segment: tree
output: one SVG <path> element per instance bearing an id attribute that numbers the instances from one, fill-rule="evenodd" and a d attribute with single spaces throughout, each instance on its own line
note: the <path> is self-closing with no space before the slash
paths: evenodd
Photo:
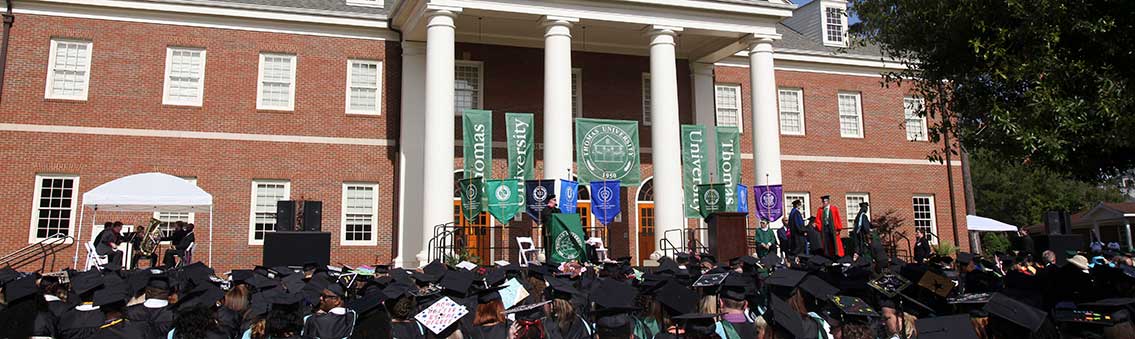
<path id="1" fill-rule="evenodd" d="M 972 177 L 977 215 L 993 218 L 1017 226 L 1025 226 L 1043 223 L 1043 213 L 1052 210 L 1060 210 L 1075 212 L 1085 209 L 1099 202 L 1122 202 L 1125 196 L 1113 185 L 1097 185 L 1092 183 L 1076 180 L 1052 170 L 1014 163 L 1008 163 L 990 151 L 978 151 L 971 155 Z"/>
<path id="2" fill-rule="evenodd" d="M 984 147 L 1015 163 L 1033 164 L 1094 181 L 1135 166 L 1135 139 L 1128 134 L 1135 128 L 1135 94 L 1131 89 L 1135 66 L 1135 1 L 1125 0 L 850 0 L 851 10 L 862 21 L 857 27 L 859 44 L 877 44 L 886 59 L 901 60 L 909 69 L 886 75 L 887 84 L 912 83 L 913 92 L 926 100 L 924 114 L 932 123 L 931 141 L 939 141 L 947 133 L 968 148 Z"/>

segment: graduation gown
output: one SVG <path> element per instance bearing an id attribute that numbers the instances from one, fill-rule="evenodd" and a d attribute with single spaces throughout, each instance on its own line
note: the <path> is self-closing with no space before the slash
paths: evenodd
<path id="1" fill-rule="evenodd" d="M 410 321 L 408 322 L 391 322 L 391 339 L 425 339 L 427 330 L 416 321 Z"/>
<path id="2" fill-rule="evenodd" d="M 485 326 L 476 326 L 468 332 L 472 339 L 508 339 L 510 326 L 511 324 L 506 321 L 495 325 Z"/>
<path id="3" fill-rule="evenodd" d="M 204 339 L 231 339 L 232 337 L 229 333 L 222 329 L 216 329 L 206 332 Z M 176 329 L 171 329 L 166 336 L 161 337 L 162 339 L 169 338 L 176 338 Z"/>
<path id="4" fill-rule="evenodd" d="M 837 207 L 829 205 L 830 215 L 825 215 L 825 208 L 821 207 L 817 210 L 816 217 L 816 228 L 820 235 L 822 244 L 823 254 L 833 258 L 844 256 L 844 251 L 840 237 L 840 231 L 843 229 L 842 218 Z"/>
<path id="5" fill-rule="evenodd" d="M 793 208 L 788 217 L 788 225 L 790 232 L 790 238 L 789 245 L 786 249 L 797 255 L 805 254 L 805 249 L 808 231 L 805 222 L 799 209 Z"/>
<path id="6" fill-rule="evenodd" d="M 124 313 L 126 318 L 134 322 L 144 323 L 150 326 L 155 333 L 168 333 L 173 327 L 173 323 L 175 315 L 166 303 L 153 299 L 148 299 L 146 302 L 127 307 Z"/>
<path id="7" fill-rule="evenodd" d="M 590 327 L 580 316 L 576 315 L 576 319 L 572 322 L 570 327 L 561 331 L 556 324 L 555 319 L 548 317 L 544 318 L 543 322 L 546 336 L 547 339 L 591 339 L 593 335 Z"/>
<path id="8" fill-rule="evenodd" d="M 105 323 L 89 338 L 94 339 L 142 339 L 151 338 L 156 339 L 160 337 L 151 330 L 147 323 L 130 321 L 126 319 L 118 319 Z"/>
<path id="9" fill-rule="evenodd" d="M 61 300 L 57 297 L 53 296 L 44 296 L 47 300 L 48 308 L 53 315 L 57 318 L 61 317 L 63 313 L 75 306 Z"/>
<path id="10" fill-rule="evenodd" d="M 58 339 L 82 339 L 89 338 L 104 324 L 106 316 L 99 308 L 88 305 L 79 305 L 64 312 L 57 323 Z"/>
<path id="11" fill-rule="evenodd" d="M 308 316 L 305 320 L 303 330 L 303 335 L 309 337 L 325 339 L 338 338 L 346 338 L 351 335 L 357 318 L 356 312 L 342 308 L 336 308 L 326 313 L 321 313 Z"/>

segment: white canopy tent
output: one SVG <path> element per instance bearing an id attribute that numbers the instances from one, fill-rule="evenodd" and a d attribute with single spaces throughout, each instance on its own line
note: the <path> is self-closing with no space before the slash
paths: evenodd
<path id="1" fill-rule="evenodd" d="M 185 179 L 163 173 L 151 172 L 126 176 L 103 184 L 83 194 L 82 199 L 83 208 L 80 217 L 79 228 L 75 238 L 76 244 L 80 243 L 84 215 L 87 207 L 92 208 L 97 217 L 97 211 L 138 212 L 209 212 L 209 234 L 208 265 L 212 265 L 212 254 L 213 214 L 212 210 L 213 196 Z M 78 267 L 80 245 L 76 247 L 73 266 Z M 92 218 L 92 228 L 96 221 Z"/>
<path id="2" fill-rule="evenodd" d="M 982 217 L 974 215 L 967 215 L 966 218 L 967 227 L 969 231 L 974 231 L 1015 232 L 1019 229 L 1017 227 L 994 219 Z"/>

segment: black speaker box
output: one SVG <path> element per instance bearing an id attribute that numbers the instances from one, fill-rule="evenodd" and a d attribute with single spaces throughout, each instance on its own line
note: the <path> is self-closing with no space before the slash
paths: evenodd
<path id="1" fill-rule="evenodd" d="M 1049 211 L 1045 213 L 1045 219 L 1046 234 L 1071 234 L 1071 229 L 1070 214 L 1064 211 Z"/>
<path id="2" fill-rule="evenodd" d="M 302 201 L 302 215 L 301 219 L 302 231 L 315 232 L 321 231 L 322 215 L 322 201 Z"/>
<path id="3" fill-rule="evenodd" d="M 1031 236 L 1037 253 L 1032 254 L 1041 261 L 1043 251 L 1048 250 L 1053 251 L 1056 257 L 1058 265 L 1064 265 L 1069 257 L 1066 255 L 1066 251 L 1071 250 L 1079 251 L 1087 248 L 1087 240 L 1083 235 L 1075 234 L 1051 235 L 1037 235 Z"/>
<path id="4" fill-rule="evenodd" d="M 278 201 L 276 207 L 276 216 L 275 231 L 294 231 L 298 230 L 295 223 L 297 210 L 296 207 L 296 201 L 288 200 Z"/>
<path id="5" fill-rule="evenodd" d="M 263 266 L 267 267 L 286 266 L 299 266 L 309 262 L 313 262 L 319 265 L 328 265 L 330 261 L 330 249 L 331 237 L 329 232 L 299 232 L 279 231 L 279 232 L 266 232 L 263 250 Z"/>

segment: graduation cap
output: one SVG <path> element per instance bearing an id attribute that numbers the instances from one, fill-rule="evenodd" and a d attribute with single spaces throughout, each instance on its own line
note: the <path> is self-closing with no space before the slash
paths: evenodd
<path id="1" fill-rule="evenodd" d="M 778 265 L 782 262 L 781 258 L 774 253 L 771 253 L 761 258 L 759 262 L 761 266 L 768 268 L 772 268 Z"/>
<path id="2" fill-rule="evenodd" d="M 71 278 L 72 289 L 78 294 L 83 294 L 103 286 L 103 280 L 101 274 L 97 271 L 87 271 L 76 275 Z"/>
<path id="3" fill-rule="evenodd" d="M 547 299 L 561 299 L 570 300 L 575 295 L 580 295 L 581 293 L 571 285 L 571 281 L 560 278 L 548 277 L 547 280 L 548 285 L 545 291 L 545 295 Z"/>
<path id="4" fill-rule="evenodd" d="M 748 286 L 755 286 L 755 285 L 751 278 L 738 274 L 730 274 L 721 284 L 721 289 L 719 293 L 720 296 L 726 299 L 740 301 L 745 300 L 750 290 Z"/>
<path id="5" fill-rule="evenodd" d="M 613 280 L 609 279 L 600 282 L 595 290 L 591 293 L 590 298 L 601 310 L 614 311 L 627 311 L 637 309 L 635 305 L 635 299 L 638 295 L 638 291 L 630 285 Z"/>
<path id="6" fill-rule="evenodd" d="M 1034 333 L 1042 326 L 1046 319 L 1047 313 L 1000 293 L 995 293 L 983 309 L 992 315 L 1003 319 L 1029 330 L 1031 334 Z"/>
<path id="7" fill-rule="evenodd" d="M 657 290 L 655 299 L 672 312 L 671 315 L 678 315 L 692 313 L 696 308 L 699 297 L 696 292 L 686 287 L 676 283 L 668 283 Z"/>
<path id="8" fill-rule="evenodd" d="M 182 299 L 180 299 L 176 305 L 179 308 L 188 308 L 196 306 L 211 307 L 215 306 L 217 301 L 224 297 L 225 293 L 222 289 L 216 286 L 209 284 L 201 287 L 190 292 Z"/>
<path id="9" fill-rule="evenodd" d="M 340 285 L 336 283 L 332 283 L 328 285 L 327 285 L 324 289 L 329 291 L 341 298 L 344 298 L 346 295 L 344 288 Z"/>
<path id="10" fill-rule="evenodd" d="M 860 317 L 877 318 L 881 316 L 880 314 L 865 301 L 857 297 L 850 296 L 836 295 L 829 299 L 843 315 Z"/>
<path id="11" fill-rule="evenodd" d="M 282 266 L 278 266 L 272 267 L 272 271 L 276 273 L 278 277 L 286 277 L 296 273 L 293 269 L 287 266 L 281 265 Z"/>
<path id="12" fill-rule="evenodd" d="M 759 259 L 750 255 L 745 255 L 731 259 L 730 260 L 731 264 L 738 262 L 744 265 L 756 266 L 760 263 Z"/>
<path id="13" fill-rule="evenodd" d="M 387 299 L 397 299 L 403 296 L 412 296 L 411 291 L 417 290 L 417 287 L 411 284 L 404 281 L 396 281 L 382 290 L 382 295 Z"/>
<path id="14" fill-rule="evenodd" d="M 125 285 L 123 284 L 109 284 L 95 292 L 92 300 L 94 305 L 99 306 L 104 306 L 120 302 L 125 303 L 126 299 L 130 297 Z"/>
<path id="15" fill-rule="evenodd" d="M 949 316 L 919 319 L 915 321 L 914 325 L 920 339 L 977 339 L 979 338 L 971 322 L 969 315 L 965 314 L 957 314 Z"/>
<path id="16" fill-rule="evenodd" d="M 806 337 L 803 321 L 798 313 L 794 310 L 783 300 L 778 297 L 774 296 L 770 298 L 770 309 L 767 314 L 771 313 L 771 323 L 787 331 L 791 338 L 802 338 Z"/>
<path id="17" fill-rule="evenodd" d="M 1109 298 L 1093 302 L 1080 304 L 1074 309 L 1064 309 L 1058 308 L 1052 313 L 1056 321 L 1068 323 L 1078 323 L 1095 325 L 1110 326 L 1130 320 L 1131 316 L 1131 308 L 1135 302 L 1135 298 Z"/>
<path id="18" fill-rule="evenodd" d="M 715 314 L 693 313 L 691 314 L 685 314 L 678 316 L 672 317 L 687 334 L 692 334 L 695 336 L 708 336 L 715 333 L 716 327 Z"/>
<path id="19" fill-rule="evenodd" d="M 825 256 L 819 255 L 811 255 L 807 257 L 807 262 L 809 266 L 819 269 L 830 266 L 833 262 Z"/>
<path id="20" fill-rule="evenodd" d="M 948 296 L 950 292 L 955 286 L 951 280 L 941 275 L 931 271 L 926 271 L 922 276 L 918 283 L 919 286 L 927 289 L 939 296 L 944 298 Z"/>
<path id="21" fill-rule="evenodd" d="M 294 305 L 298 304 L 303 301 L 304 296 L 302 293 L 294 292 L 289 292 L 282 291 L 275 293 L 271 296 L 273 297 L 268 300 L 272 305 Z"/>
<path id="22" fill-rule="evenodd" d="M 456 293 L 459 295 L 463 296 L 467 294 L 473 282 L 473 274 L 468 271 L 451 271 L 446 273 L 442 279 L 440 285 L 445 289 Z"/>
<path id="23" fill-rule="evenodd" d="M 8 281 L 0 286 L 3 286 L 4 302 L 10 305 L 15 301 L 27 297 L 32 296 L 39 292 L 39 288 L 36 284 L 36 275 L 28 275 L 23 277 Z"/>
<path id="24" fill-rule="evenodd" d="M 506 287 L 504 286 L 496 286 L 488 288 L 478 289 L 476 290 L 477 298 L 478 303 L 484 304 L 496 300 L 501 300 L 502 298 L 498 292 Z"/>
<path id="25" fill-rule="evenodd" d="M 662 257 L 658 259 L 659 265 L 654 272 L 658 274 L 662 274 L 669 273 L 673 274 L 678 272 L 680 269 L 678 264 L 675 260 L 668 257 Z"/>
<path id="26" fill-rule="evenodd" d="M 773 272 L 765 281 L 765 283 L 774 286 L 791 288 L 795 288 L 807 275 L 807 272 L 793 269 L 781 269 Z"/>
<path id="27" fill-rule="evenodd" d="M 252 278 L 254 274 L 253 270 L 234 270 L 230 272 L 229 277 L 232 282 L 238 284 L 246 281 Z"/>
<path id="28" fill-rule="evenodd" d="M 966 252 L 958 252 L 956 261 L 960 264 L 963 265 L 967 265 L 973 261 L 974 257 L 974 255 L 970 253 Z"/>
<path id="29" fill-rule="evenodd" d="M 730 274 L 726 272 L 727 273 L 709 273 L 701 275 L 692 285 L 692 287 L 704 287 L 717 286 L 721 284 L 726 278 Z"/>
<path id="30" fill-rule="evenodd" d="M 825 195 L 820 197 L 821 200 L 830 200 L 830 195 Z"/>
<path id="31" fill-rule="evenodd" d="M 542 306 L 552 302 L 551 300 L 538 303 L 519 305 L 513 307 L 503 312 L 504 315 L 515 314 L 516 319 L 521 320 L 538 320 L 544 317 L 544 314 Z"/>
<path id="32" fill-rule="evenodd" d="M 830 298 L 839 293 L 839 289 L 833 286 L 819 277 L 811 275 L 809 275 L 800 283 L 799 287 L 809 294 L 818 299 L 825 300 Z"/>
<path id="33" fill-rule="evenodd" d="M 376 294 L 372 294 L 366 295 L 361 298 L 352 299 L 346 303 L 346 308 L 353 310 L 361 315 L 377 308 L 382 305 L 383 296 L 380 292 Z"/>
<path id="34" fill-rule="evenodd" d="M 0 287 L 10 281 L 15 280 L 20 277 L 20 273 L 13 269 L 7 267 L 3 268 L 0 268 Z"/>
<path id="35" fill-rule="evenodd" d="M 249 284 L 256 290 L 263 290 L 273 288 L 279 286 L 279 281 L 267 277 L 263 275 L 256 274 L 250 278 L 245 281 L 245 283 Z"/>
<path id="36" fill-rule="evenodd" d="M 436 282 L 441 279 L 447 272 L 447 267 L 440 260 L 436 260 L 422 268 L 422 274 L 415 274 L 415 279 L 425 282 Z"/>

